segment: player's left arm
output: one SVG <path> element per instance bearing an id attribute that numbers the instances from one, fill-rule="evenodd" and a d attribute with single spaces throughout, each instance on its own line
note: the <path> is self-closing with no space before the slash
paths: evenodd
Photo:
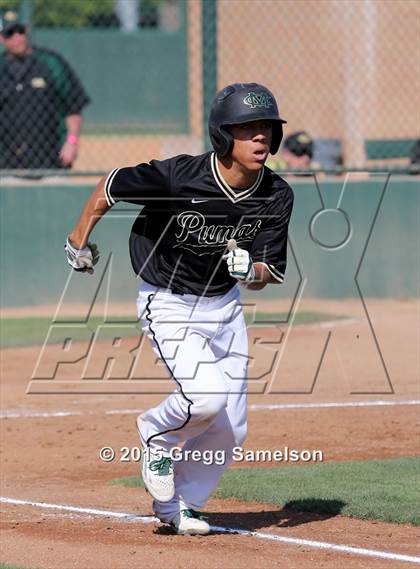
<path id="1" fill-rule="evenodd" d="M 253 266 L 255 273 L 254 281 L 246 283 L 247 282 L 243 283 L 246 288 L 250 290 L 260 290 L 264 288 L 268 284 L 274 284 L 278 282 L 269 271 L 264 263 L 253 263 Z"/>
<path id="2" fill-rule="evenodd" d="M 271 203 L 262 219 L 263 223 L 262 227 L 255 237 L 249 251 L 237 247 L 236 241 L 232 240 L 228 243 L 229 253 L 223 256 L 227 263 L 230 275 L 238 280 L 242 285 L 251 290 L 261 290 L 269 283 L 283 283 L 287 260 L 287 250 L 288 228 L 293 206 L 293 192 L 290 187 L 285 181 L 281 179 L 281 185 L 275 199 Z"/>

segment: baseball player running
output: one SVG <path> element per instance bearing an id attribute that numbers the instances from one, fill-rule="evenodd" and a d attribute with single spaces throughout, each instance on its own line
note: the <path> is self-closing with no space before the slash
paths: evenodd
<path id="1" fill-rule="evenodd" d="M 288 226 L 293 204 L 293 193 L 288 184 L 264 165 L 269 153 L 276 153 L 282 140 L 284 120 L 280 117 L 274 95 L 265 87 L 255 83 L 228 85 L 216 95 L 210 111 L 209 132 L 214 151 L 197 156 L 181 155 L 169 159 L 115 169 L 102 179 L 86 204 L 76 226 L 69 236 L 65 248 L 68 262 L 76 271 L 91 272 L 99 257 L 97 247 L 87 240 L 96 223 L 116 202 L 123 201 L 144 206 L 132 227 L 129 246 L 134 271 L 142 280 L 137 301 L 138 316 L 154 350 L 164 363 L 175 387 L 175 391 L 155 407 L 138 417 L 137 424 L 143 448 L 142 476 L 146 488 L 153 498 L 153 511 L 161 521 L 172 525 L 178 534 L 208 534 L 211 527 L 199 512 L 216 486 L 232 459 L 232 448 L 243 445 L 246 435 L 247 337 L 238 284 L 252 290 L 260 290 L 269 283 L 282 283 L 285 274 Z M 199 457 L 212 451 L 222 453 L 226 460 L 202 461 Z M 175 458 L 173 450 L 181 447 L 181 460 Z"/>

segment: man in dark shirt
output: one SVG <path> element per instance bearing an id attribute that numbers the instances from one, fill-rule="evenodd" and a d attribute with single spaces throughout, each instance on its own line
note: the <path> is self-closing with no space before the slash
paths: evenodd
<path id="1" fill-rule="evenodd" d="M 31 46 L 28 27 L 20 22 L 16 13 L 10 10 L 0 17 L 0 42 L 5 46 L 5 51 L 0 57 L 0 169 L 44 169 L 66 167 L 71 167 L 77 156 L 80 129 L 82 125 L 82 109 L 89 101 L 88 97 L 70 65 L 58 54 L 50 50 Z"/>
<path id="2" fill-rule="evenodd" d="M 234 448 L 243 444 L 246 434 L 246 406 L 248 349 L 246 329 L 240 300 L 238 283 L 252 290 L 260 290 L 270 283 L 283 283 L 286 266 L 288 225 L 293 205 L 293 193 L 288 183 L 264 165 L 269 154 L 277 153 L 283 134 L 283 126 L 274 96 L 266 87 L 254 83 L 229 85 L 217 94 L 210 112 L 209 131 L 214 150 L 199 156 L 182 155 L 133 167 L 117 168 L 101 180 L 85 206 L 79 221 L 69 236 L 65 247 L 69 264 L 76 270 L 92 272 L 98 257 L 97 248 L 88 242 L 88 237 L 97 221 L 119 200 L 144 206 L 133 226 L 130 238 L 130 252 L 133 269 L 143 280 L 137 302 L 138 314 L 145 332 L 176 386 L 176 391 L 154 408 L 142 414 L 137 421 L 140 438 L 144 448 L 142 474 L 145 485 L 154 499 L 153 508 L 160 521 L 171 524 L 179 534 L 208 534 L 211 528 L 196 510 L 205 504 L 233 457 Z M 182 453 L 174 452 L 184 440 Z"/>
<path id="3" fill-rule="evenodd" d="M 311 163 L 313 156 L 314 144 L 313 140 L 307 132 L 303 131 L 299 131 L 291 134 L 284 141 L 281 153 L 280 166 L 283 169 L 308 169 L 311 167 Z"/>

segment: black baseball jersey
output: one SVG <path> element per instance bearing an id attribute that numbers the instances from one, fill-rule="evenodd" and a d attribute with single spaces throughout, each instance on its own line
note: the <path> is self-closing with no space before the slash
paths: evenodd
<path id="1" fill-rule="evenodd" d="M 171 289 L 175 292 L 203 296 L 212 296 L 224 294 L 238 282 L 229 275 L 226 262 L 222 260 L 229 239 L 234 238 L 240 247 L 249 251 L 253 262 L 263 262 L 277 281 L 283 282 L 286 264 L 288 226 L 293 204 L 293 193 L 287 182 L 266 167 L 259 171 L 256 181 L 251 187 L 244 189 L 232 189 L 223 178 L 219 170 L 216 155 L 211 152 L 198 156 L 180 155 L 167 160 L 151 162 L 113 170 L 108 176 L 105 185 L 106 198 L 109 205 L 119 201 L 144 205 L 132 228 L 130 239 L 130 254 L 134 271 L 150 284 Z"/>
<path id="2" fill-rule="evenodd" d="M 48 49 L 33 47 L 32 52 L 24 57 L 14 57 L 6 52 L 0 56 L 0 168 L 55 168 L 60 167 L 59 152 L 64 140 L 66 131 L 64 119 L 68 115 L 79 114 L 84 106 L 89 102 L 89 98 L 71 67 L 62 56 Z"/>

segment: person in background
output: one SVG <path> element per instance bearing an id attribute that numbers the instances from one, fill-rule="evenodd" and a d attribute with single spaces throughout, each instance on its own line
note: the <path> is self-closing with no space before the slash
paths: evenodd
<path id="1" fill-rule="evenodd" d="M 35 169 L 70 168 L 77 157 L 80 131 L 82 126 L 82 110 L 90 100 L 79 80 L 70 66 L 62 56 L 51 50 L 32 46 L 30 42 L 29 28 L 19 20 L 19 16 L 15 11 L 9 10 L 0 17 L 0 42 L 5 48 L 4 53 L 0 55 L 0 169 Z"/>
<path id="2" fill-rule="evenodd" d="M 285 140 L 282 147 L 280 162 L 280 168 L 283 169 L 303 169 L 302 170 L 311 168 L 311 164 L 314 148 L 314 144 L 313 140 L 307 132 L 303 131 L 298 131 L 288 136 Z"/>
<path id="3" fill-rule="evenodd" d="M 420 139 L 417 139 L 410 151 L 410 164 L 413 166 L 420 166 Z"/>

